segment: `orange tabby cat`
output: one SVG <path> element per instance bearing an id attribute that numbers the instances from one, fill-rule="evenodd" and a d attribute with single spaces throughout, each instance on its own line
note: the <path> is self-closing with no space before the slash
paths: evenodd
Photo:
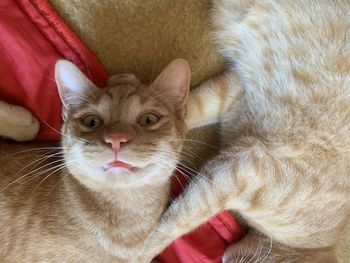
<path id="1" fill-rule="evenodd" d="M 56 79 L 64 108 L 63 114 L 65 122 L 62 131 L 62 152 L 53 152 L 36 156 L 41 151 L 32 151 L 30 145 L 18 145 L 2 141 L 0 145 L 0 242 L 0 262 L 129 262 L 140 251 L 147 236 L 152 231 L 165 207 L 168 199 L 170 178 L 176 166 L 186 130 L 184 122 L 184 105 L 187 99 L 190 80 L 190 70 L 187 61 L 179 59 L 169 64 L 150 87 L 143 86 L 133 75 L 120 75 L 110 79 L 109 86 L 100 90 L 90 82 L 74 65 L 67 61 L 59 61 L 56 66 Z M 23 151 L 25 158 L 20 158 L 19 150 Z"/>
<path id="2" fill-rule="evenodd" d="M 222 128 L 222 149 L 220 154 L 205 165 L 196 181 L 192 182 L 187 189 L 166 211 L 157 230 L 145 244 L 145 251 L 155 255 L 176 238 L 190 231 L 220 211 L 230 209 L 239 212 L 253 228 L 267 236 L 261 236 L 252 231 L 240 244 L 232 246 L 224 257 L 223 262 L 335 262 L 333 250 L 349 219 L 350 201 L 350 0 L 287 0 L 283 1 L 261 0 L 212 0 L 212 11 L 216 40 L 222 53 L 232 66 L 232 70 L 205 83 L 191 94 L 188 103 L 187 126 L 192 127 L 220 121 Z M 136 262 L 148 261 L 146 257 Z"/>

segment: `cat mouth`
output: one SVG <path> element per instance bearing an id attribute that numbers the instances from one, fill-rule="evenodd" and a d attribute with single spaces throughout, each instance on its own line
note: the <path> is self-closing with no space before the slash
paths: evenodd
<path id="1" fill-rule="evenodd" d="M 135 167 L 130 164 L 117 160 L 108 163 L 103 167 L 104 171 L 112 171 L 110 170 L 119 171 L 128 171 L 130 172 L 136 169 L 136 167 Z"/>

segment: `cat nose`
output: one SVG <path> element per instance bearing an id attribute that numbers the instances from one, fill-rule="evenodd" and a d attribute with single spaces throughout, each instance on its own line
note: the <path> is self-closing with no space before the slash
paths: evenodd
<path id="1" fill-rule="evenodd" d="M 123 134 L 108 134 L 110 135 L 106 135 L 104 139 L 105 143 L 110 144 L 111 144 L 112 148 L 115 152 L 118 152 L 120 149 L 122 144 L 128 141 L 129 139 L 127 135 Z"/>

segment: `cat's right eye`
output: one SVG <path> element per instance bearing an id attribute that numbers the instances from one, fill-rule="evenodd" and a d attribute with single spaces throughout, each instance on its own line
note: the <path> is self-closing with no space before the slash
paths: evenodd
<path id="1" fill-rule="evenodd" d="M 153 113 L 150 112 L 143 115 L 138 122 L 141 126 L 145 127 L 149 127 L 157 123 L 160 119 L 161 118 L 157 115 Z"/>
<path id="2" fill-rule="evenodd" d="M 85 116 L 82 120 L 82 123 L 85 127 L 93 129 L 99 128 L 103 123 L 101 119 L 98 116 L 94 115 L 87 115 L 89 116 Z"/>

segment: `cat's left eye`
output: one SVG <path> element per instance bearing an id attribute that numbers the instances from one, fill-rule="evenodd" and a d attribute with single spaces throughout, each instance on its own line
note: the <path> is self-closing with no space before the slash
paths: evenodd
<path id="1" fill-rule="evenodd" d="M 142 115 L 138 122 L 140 126 L 147 127 L 149 127 L 157 123 L 160 119 L 161 118 L 157 115 L 153 113 L 147 113 L 143 115 Z"/>
<path id="2" fill-rule="evenodd" d="M 86 127 L 93 129 L 95 129 L 101 126 L 102 126 L 103 122 L 102 121 L 98 116 L 94 115 L 88 115 L 82 119 L 82 124 Z"/>

